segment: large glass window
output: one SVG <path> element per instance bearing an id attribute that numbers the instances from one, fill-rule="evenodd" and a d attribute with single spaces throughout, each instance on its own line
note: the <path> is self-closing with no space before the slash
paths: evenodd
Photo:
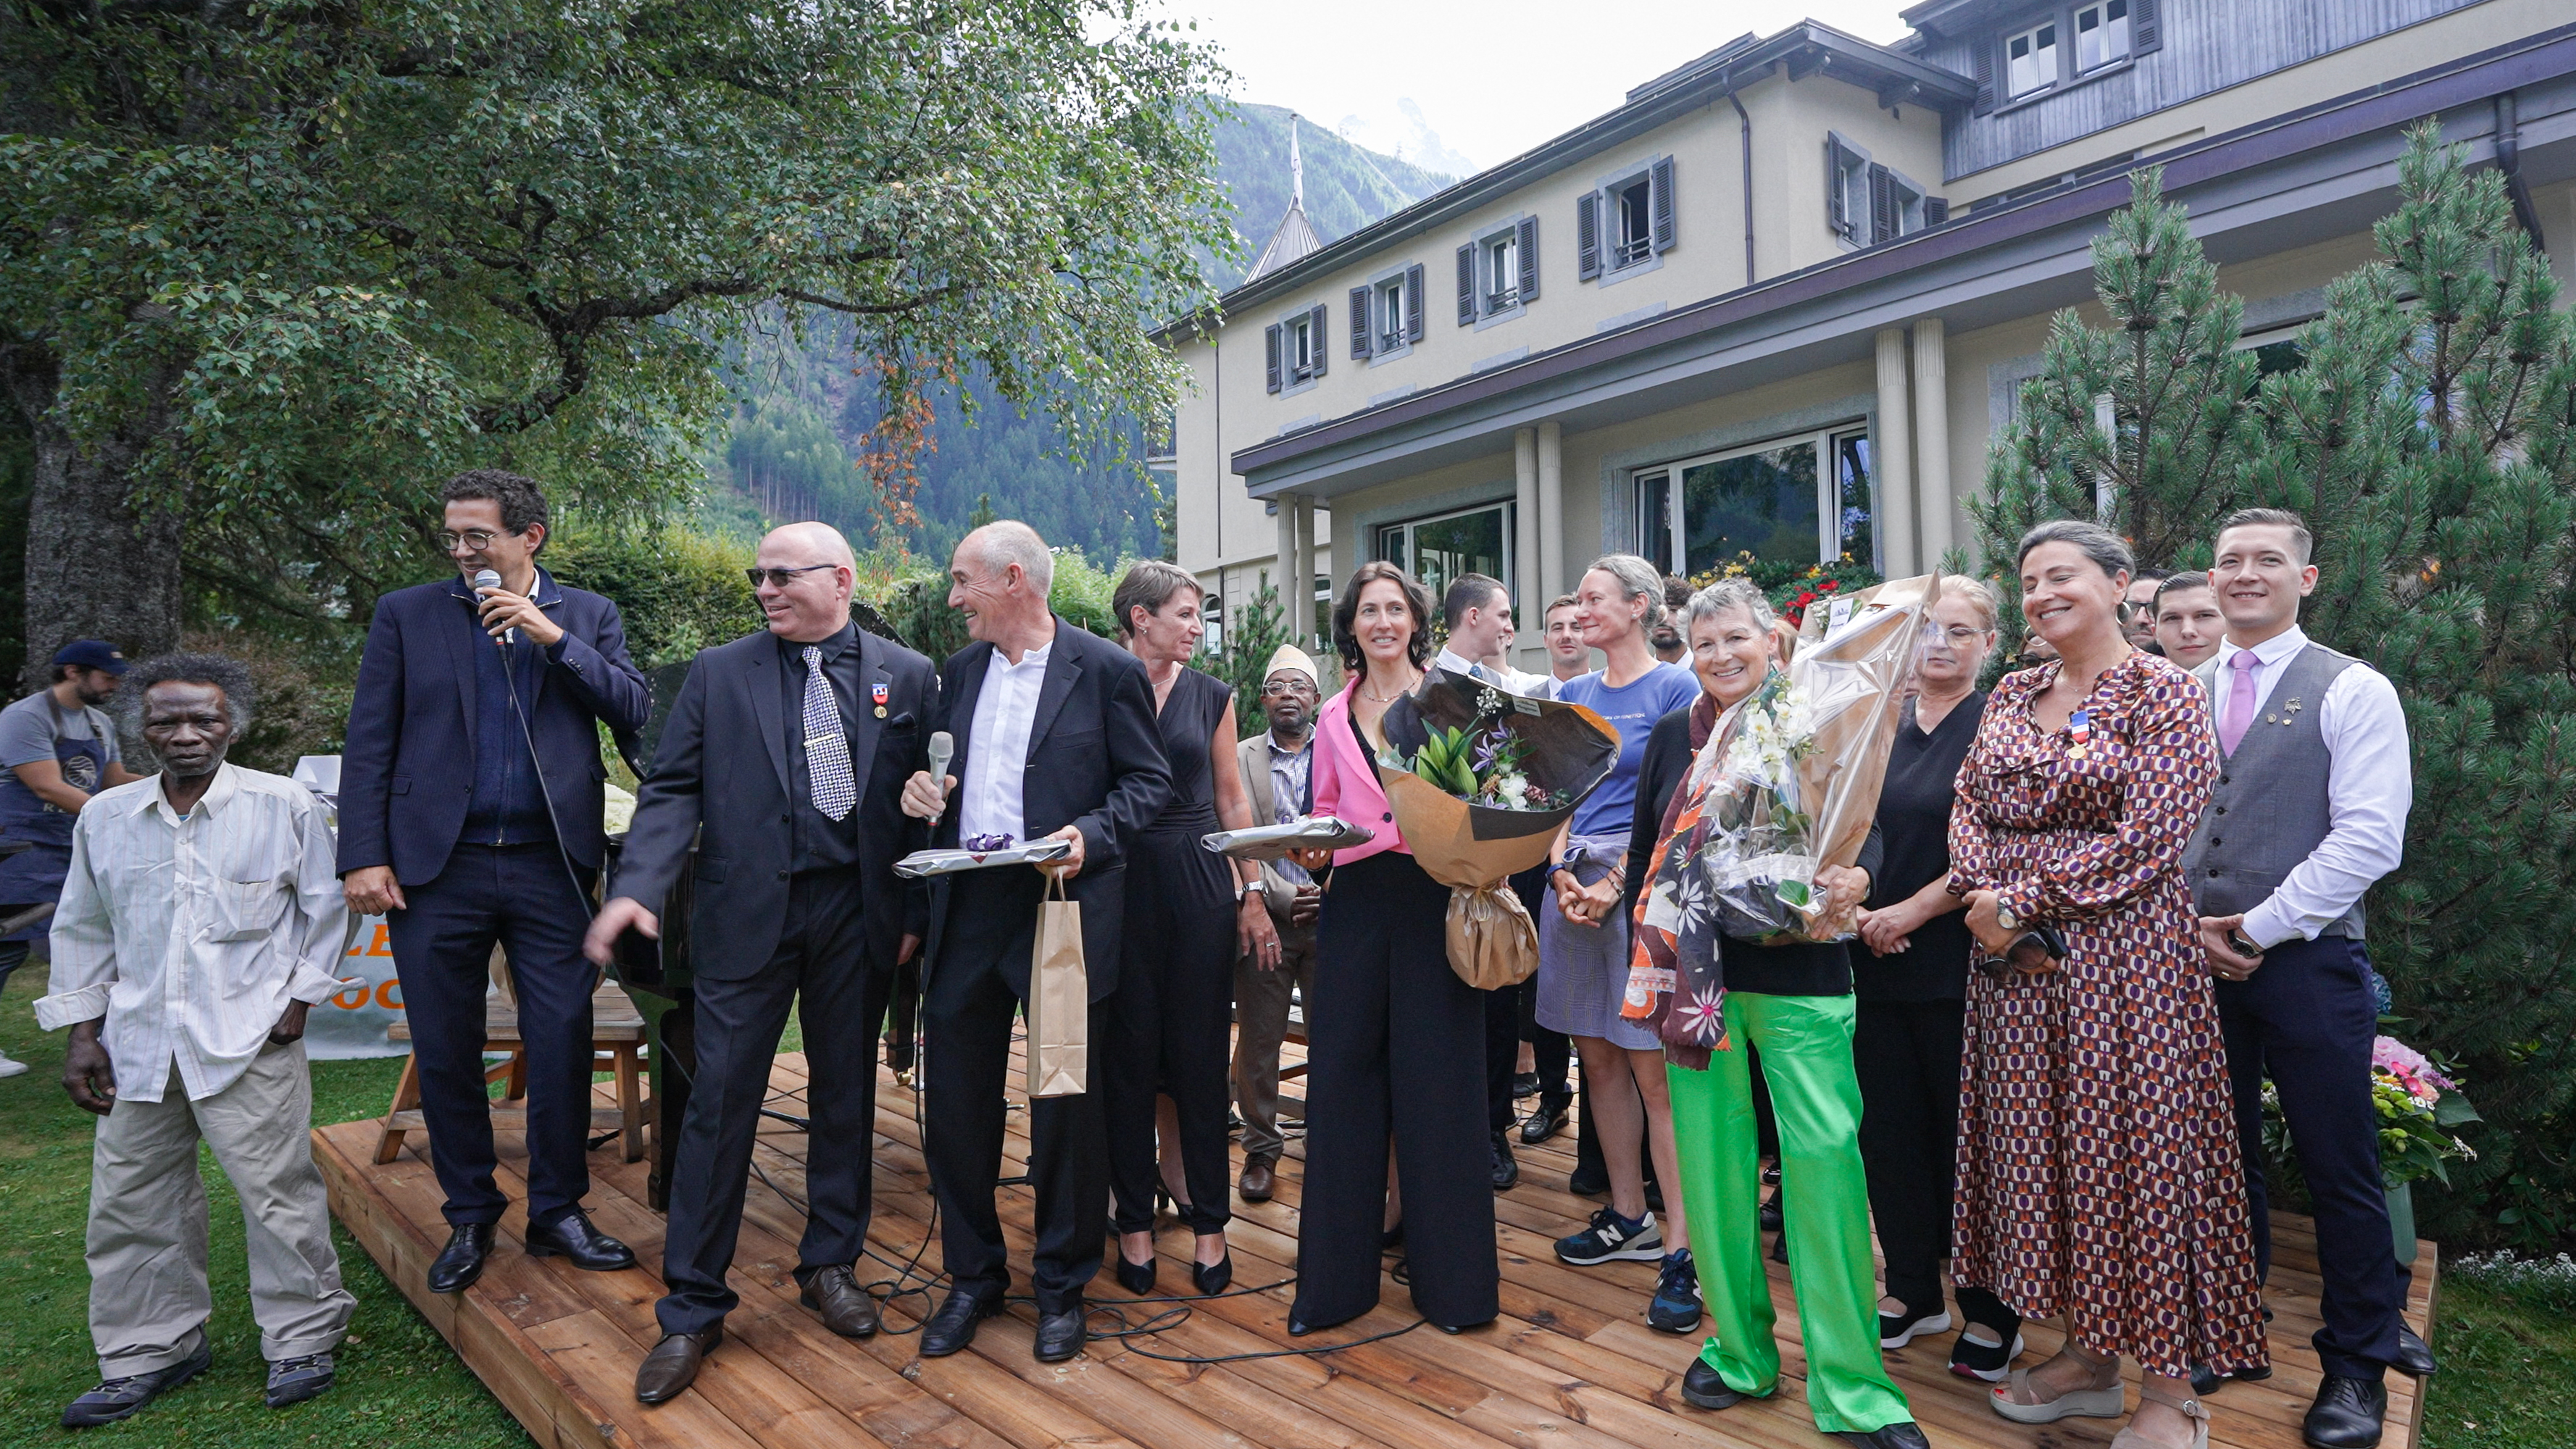
<path id="1" fill-rule="evenodd" d="M 1876 567 L 1871 443 L 1865 429 L 1849 428 L 1794 436 L 1638 472 L 1636 478 L 1639 540 L 1643 554 L 1666 571 L 1694 576 L 1748 555 L 1757 560 L 1808 564 L 1848 556 Z"/>
<path id="2" fill-rule="evenodd" d="M 1436 604 L 1452 581 L 1466 573 L 1480 573 L 1501 580 L 1510 591 L 1515 585 L 1509 557 L 1514 505 L 1500 503 L 1379 527 L 1376 556 L 1404 568 L 1427 586 Z"/>

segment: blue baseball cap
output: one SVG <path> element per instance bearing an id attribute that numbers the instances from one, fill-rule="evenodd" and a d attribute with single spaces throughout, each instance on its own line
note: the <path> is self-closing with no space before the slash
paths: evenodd
<path id="1" fill-rule="evenodd" d="M 105 640 L 76 640 L 63 646 L 53 657 L 54 665 L 71 665 L 104 671 L 121 677 L 130 667 L 120 650 Z"/>

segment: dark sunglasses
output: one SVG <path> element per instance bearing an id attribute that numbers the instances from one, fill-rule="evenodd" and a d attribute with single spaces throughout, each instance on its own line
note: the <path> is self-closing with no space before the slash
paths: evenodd
<path id="1" fill-rule="evenodd" d="M 755 589 L 765 582 L 782 589 L 789 586 L 795 577 L 803 573 L 839 567 L 833 563 L 792 568 L 768 568 L 752 567 L 744 570 L 750 582 Z"/>

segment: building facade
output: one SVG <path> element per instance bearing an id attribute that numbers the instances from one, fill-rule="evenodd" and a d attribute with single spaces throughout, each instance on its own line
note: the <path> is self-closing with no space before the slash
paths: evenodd
<path id="1" fill-rule="evenodd" d="M 1910 37 L 1881 47 L 1813 22 L 1734 42 L 1637 87 L 1615 111 L 1330 244 L 1277 245 L 1216 311 L 1161 331 L 1196 380 L 1168 439 L 1180 558 L 1229 615 L 1270 582 L 1303 579 L 1316 599 L 1360 561 L 1392 558 L 1435 585 L 1469 569 L 1503 577 L 1523 607 L 1522 668 L 1541 668 L 1534 612 L 1599 551 L 1631 550 L 1686 575 L 1737 557 L 1864 560 L 1892 575 L 1921 571 L 1969 540 L 1964 511 L 2060 307 L 2092 307 L 2090 243 L 2141 165 L 2158 164 L 2229 288 L 2247 299 L 2245 346 L 2280 339 L 2321 312 L 2323 285 L 2373 255 L 2369 226 L 2390 208 L 2405 127 L 2428 117 L 2507 177 L 2523 219 L 2576 292 L 2576 22 L 2560 0 L 1931 0 L 1906 12 Z"/>

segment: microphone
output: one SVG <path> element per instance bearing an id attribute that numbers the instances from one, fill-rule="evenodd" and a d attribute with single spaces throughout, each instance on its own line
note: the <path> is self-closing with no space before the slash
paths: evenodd
<path id="1" fill-rule="evenodd" d="M 473 586 L 478 589 L 492 588 L 497 589 L 503 587 L 503 580 L 496 570 L 486 568 L 477 572 L 473 580 Z M 518 631 L 516 627 L 511 627 L 499 642 L 515 644 L 518 638 Z"/>
<path id="2" fill-rule="evenodd" d="M 948 731 L 934 731 L 928 743 L 929 772 L 936 786 L 945 780 L 947 766 L 953 755 L 953 738 Z"/>

